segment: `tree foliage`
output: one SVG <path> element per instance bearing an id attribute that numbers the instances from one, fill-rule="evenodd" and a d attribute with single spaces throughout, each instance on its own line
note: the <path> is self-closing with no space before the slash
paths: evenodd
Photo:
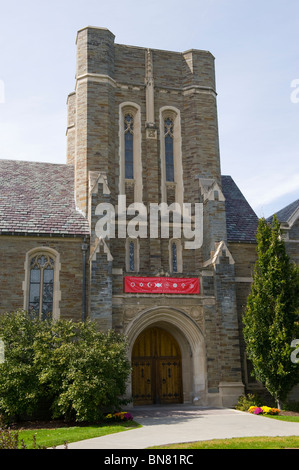
<path id="1" fill-rule="evenodd" d="M 264 219 L 260 219 L 257 234 L 257 251 L 258 257 L 255 267 L 252 289 L 247 301 L 246 311 L 243 318 L 244 326 L 243 332 L 247 350 L 247 355 L 253 366 L 255 378 L 263 384 L 280 405 L 291 389 L 298 381 L 298 366 L 291 361 L 291 354 L 292 350 L 291 343 L 296 336 L 296 314 L 298 310 L 299 288 L 298 267 L 290 261 L 285 249 L 285 245 L 281 235 L 280 224 L 275 216 L 272 225 L 268 224 Z"/>
<path id="2" fill-rule="evenodd" d="M 105 333 L 98 331 L 96 323 L 92 322 L 83 323 L 64 320 L 54 321 L 41 321 L 28 315 L 25 311 L 13 312 L 0 317 L 0 334 L 5 346 L 5 362 L 0 365 L 0 412 L 7 416 L 31 415 L 35 413 L 41 401 L 48 401 L 53 418 L 63 417 L 76 419 L 78 421 L 94 421 L 100 418 L 104 409 L 118 409 L 121 404 L 121 397 L 125 392 L 127 379 L 130 372 L 130 364 L 127 358 L 127 344 L 125 338 L 112 331 Z"/>

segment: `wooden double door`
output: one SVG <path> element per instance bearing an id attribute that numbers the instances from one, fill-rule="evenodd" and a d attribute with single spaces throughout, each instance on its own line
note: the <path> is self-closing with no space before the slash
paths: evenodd
<path id="1" fill-rule="evenodd" d="M 141 333 L 134 344 L 132 355 L 132 388 L 133 402 L 135 405 L 154 404 L 160 404 L 182 403 L 182 379 L 181 356 L 180 349 L 176 341 L 172 335 L 162 328 L 152 327 Z"/>

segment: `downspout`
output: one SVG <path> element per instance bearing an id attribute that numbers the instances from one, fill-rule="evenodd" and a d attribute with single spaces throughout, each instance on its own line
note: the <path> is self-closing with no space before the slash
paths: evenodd
<path id="1" fill-rule="evenodd" d="M 82 252 L 82 264 L 83 262 L 82 271 L 82 307 L 81 318 L 82 322 L 86 322 L 86 255 L 88 247 L 88 243 L 86 242 L 86 238 L 85 236 L 83 242 L 81 246 Z"/>

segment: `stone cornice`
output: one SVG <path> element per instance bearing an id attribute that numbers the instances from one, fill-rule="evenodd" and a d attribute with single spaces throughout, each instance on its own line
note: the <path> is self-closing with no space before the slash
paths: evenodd
<path id="1" fill-rule="evenodd" d="M 76 77 L 76 84 L 81 81 L 89 80 L 100 83 L 108 83 L 115 87 L 121 88 L 125 86 L 126 87 L 135 87 L 141 89 L 145 89 L 146 85 L 142 83 L 130 83 L 130 84 L 118 82 L 109 76 L 110 75 L 91 73 L 86 73 Z M 183 87 L 166 87 L 154 86 L 155 91 L 162 92 L 170 92 L 181 93 L 184 95 L 195 93 L 202 93 L 211 94 L 216 97 L 217 93 L 212 87 L 208 87 L 199 85 L 190 85 Z"/>

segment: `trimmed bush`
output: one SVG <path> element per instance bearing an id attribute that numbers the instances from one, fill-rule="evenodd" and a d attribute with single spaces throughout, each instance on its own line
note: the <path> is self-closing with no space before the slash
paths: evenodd
<path id="1" fill-rule="evenodd" d="M 105 333 L 98 331 L 96 322 L 76 322 L 65 320 L 53 321 L 34 318 L 26 312 L 21 311 L 3 315 L 0 319 L 0 336 L 5 346 L 5 362 L 0 365 L 0 412 L 7 418 L 18 418 L 24 415 L 35 415 L 41 402 L 48 403 L 52 418 L 74 419 L 78 421 L 95 421 L 101 418 L 103 409 L 119 409 L 122 403 L 121 396 L 125 393 L 128 376 L 130 372 L 130 364 L 127 358 L 127 343 L 125 338 L 112 331 Z"/>

